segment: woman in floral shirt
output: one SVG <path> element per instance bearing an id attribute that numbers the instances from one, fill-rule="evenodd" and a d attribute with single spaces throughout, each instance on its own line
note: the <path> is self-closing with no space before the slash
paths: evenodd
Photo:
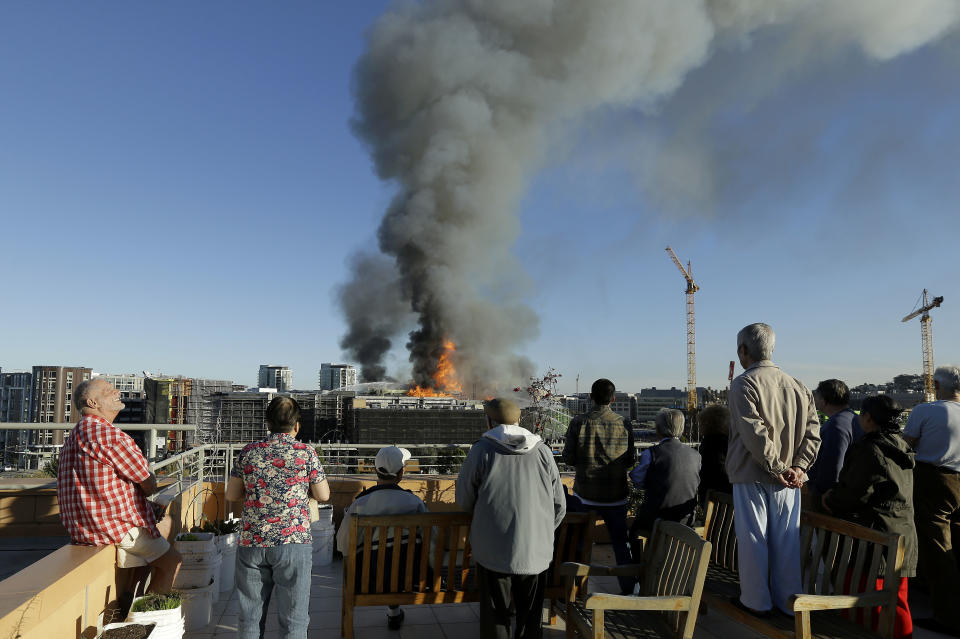
<path id="1" fill-rule="evenodd" d="M 227 489 L 226 500 L 243 503 L 236 575 L 240 609 L 239 638 L 263 637 L 266 623 L 266 614 L 273 591 L 277 596 L 279 623 L 286 636 L 305 637 L 309 622 L 308 609 L 311 583 L 312 547 L 308 499 L 329 500 L 329 487 L 315 449 L 295 439 L 300 427 L 300 411 L 296 401 L 290 397 L 278 396 L 270 404 L 266 413 L 270 434 L 264 441 L 247 444 L 236 457 Z"/>

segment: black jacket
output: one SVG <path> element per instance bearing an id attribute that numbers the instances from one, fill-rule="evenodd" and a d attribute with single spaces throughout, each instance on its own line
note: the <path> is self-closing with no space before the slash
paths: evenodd
<path id="1" fill-rule="evenodd" d="M 902 577 L 915 577 L 917 558 L 917 538 L 914 524 L 913 485 L 914 452 L 898 433 L 869 432 L 848 448 L 836 487 L 828 494 L 826 503 L 834 515 L 881 531 L 900 534 L 904 536 L 905 550 Z"/>

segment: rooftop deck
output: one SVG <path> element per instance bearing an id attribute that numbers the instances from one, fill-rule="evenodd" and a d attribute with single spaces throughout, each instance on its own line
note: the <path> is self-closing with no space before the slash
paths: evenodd
<path id="1" fill-rule="evenodd" d="M 355 616 L 355 639 L 479 639 L 479 603 L 454 604 L 404 606 L 405 616 L 403 627 L 397 632 L 386 628 L 386 606 L 357 609 Z M 327 566 L 313 565 L 308 639 L 333 639 L 340 636 L 340 607 L 342 584 L 342 561 L 336 560 Z M 213 604 L 212 622 L 209 626 L 185 633 L 185 639 L 236 639 L 238 635 L 238 606 L 236 589 L 221 593 L 219 601 Z M 763 637 L 749 628 L 713 611 L 699 616 L 694 639 L 754 639 Z M 619 585 L 613 576 L 590 579 L 590 592 L 619 592 Z M 593 550 L 594 563 L 614 564 L 613 554 L 609 545 L 596 545 Z M 267 639 L 281 637 L 275 606 L 271 603 L 266 635 Z M 553 627 L 544 622 L 544 639 L 565 639 L 565 628 L 562 618 Z M 924 616 L 930 613 L 925 597 L 911 593 L 911 603 L 915 616 Z M 914 628 L 914 639 L 940 639 L 948 636 Z"/>
<path id="2" fill-rule="evenodd" d="M 404 606 L 405 616 L 403 627 L 398 631 L 391 631 L 386 626 L 386 606 L 358 608 L 355 617 L 355 639 L 479 639 L 479 603 L 453 604 Z M 340 610 L 342 575 L 342 561 L 337 560 L 325 566 L 314 565 L 310 606 L 309 639 L 332 639 L 340 636 Z M 236 639 L 238 626 L 238 607 L 237 594 L 235 590 L 221 593 L 220 600 L 213 605 L 212 623 L 205 628 L 187 632 L 184 639 Z M 751 639 L 762 637 L 749 629 L 714 612 L 699 617 L 695 639 L 728 639 L 732 637 Z M 618 592 L 619 588 L 615 578 L 591 578 L 591 591 Z M 544 624 L 544 639 L 562 639 L 566 636 L 563 620 L 559 618 L 556 625 Z M 266 639 L 281 637 L 275 606 L 271 604 L 270 615 L 267 621 Z M 594 560 L 600 563 L 613 563 L 613 556 L 608 545 L 595 546 Z M 916 635 L 920 639 L 927 636 Z"/>
<path id="3" fill-rule="evenodd" d="M 99 549 L 67 546 L 37 561 L 57 545 L 62 532 L 54 487 L 46 480 L 5 482 L 7 491 L 0 490 L 0 557 L 13 576 L 0 582 L 0 636 L 9 628 L 25 639 L 82 635 L 86 639 L 95 636 L 99 613 L 111 613 L 111 602 L 121 584 L 112 546 Z M 222 479 L 230 460 L 230 447 L 206 446 L 154 465 L 168 483 L 172 528 L 165 533 L 170 537 L 198 522 L 202 513 L 213 519 L 226 513 Z M 460 604 L 405 606 L 405 622 L 399 632 L 386 629 L 386 608 L 359 608 L 354 616 L 357 639 L 411 637 L 465 639 L 479 636 L 479 604 Z M 313 566 L 309 637 L 339 638 L 342 564 L 338 559 L 328 566 Z M 214 605 L 211 625 L 186 633 L 188 639 L 237 637 L 238 607 L 236 590 L 223 593 Z M 421 475 L 404 481 L 404 485 L 420 495 L 437 511 L 453 509 L 453 476 Z M 700 639 L 761 636 L 713 610 L 699 617 L 695 636 Z M 332 478 L 332 503 L 340 512 L 361 489 L 375 482 L 371 476 L 343 475 Z M 911 584 L 910 603 L 914 618 L 929 616 L 930 611 L 926 596 Z M 591 592 L 616 592 L 620 589 L 614 578 L 590 578 Z M 609 544 L 594 544 L 592 564 L 614 564 Z M 544 625 L 544 638 L 555 639 L 566 636 L 562 619 L 554 626 Z M 276 610 L 271 608 L 266 637 L 280 637 Z M 915 639 L 936 639 L 946 636 L 915 628 Z M 5 560 L 19 554 L 19 566 Z M 34 556 L 23 553 L 28 547 Z"/>

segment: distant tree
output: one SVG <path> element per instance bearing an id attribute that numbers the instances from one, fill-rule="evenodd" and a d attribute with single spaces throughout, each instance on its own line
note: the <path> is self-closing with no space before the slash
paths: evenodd
<path id="1" fill-rule="evenodd" d="M 525 426 L 537 435 L 544 435 L 549 421 L 551 426 L 556 426 L 552 422 L 556 421 L 555 415 L 561 407 L 557 400 L 557 392 L 556 388 L 558 380 L 562 375 L 550 367 L 542 378 L 531 377 L 528 387 L 515 387 L 513 392 L 526 392 L 531 400 L 531 408 L 526 412 L 528 416 Z M 565 423 L 569 423 L 568 416 Z M 546 433 L 550 436 L 554 433 Z"/>
<path id="2" fill-rule="evenodd" d="M 909 374 L 901 374 L 893 377 L 893 386 L 896 391 L 900 392 L 923 391 L 923 383 L 922 376 Z"/>

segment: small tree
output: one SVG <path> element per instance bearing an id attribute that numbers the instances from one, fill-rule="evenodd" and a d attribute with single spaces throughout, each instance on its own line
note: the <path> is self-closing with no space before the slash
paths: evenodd
<path id="1" fill-rule="evenodd" d="M 550 366 L 543 377 L 530 377 L 530 384 L 526 387 L 515 387 L 513 392 L 526 392 L 531 400 L 531 409 L 529 413 L 534 422 L 529 429 L 534 433 L 543 436 L 545 429 L 548 412 L 550 405 L 556 403 L 557 392 L 556 388 L 558 379 L 563 376 Z"/>
<path id="2" fill-rule="evenodd" d="M 45 462 L 40 472 L 40 476 L 45 477 L 51 477 L 56 478 L 58 474 L 59 454 L 55 452 L 49 461 Z"/>

